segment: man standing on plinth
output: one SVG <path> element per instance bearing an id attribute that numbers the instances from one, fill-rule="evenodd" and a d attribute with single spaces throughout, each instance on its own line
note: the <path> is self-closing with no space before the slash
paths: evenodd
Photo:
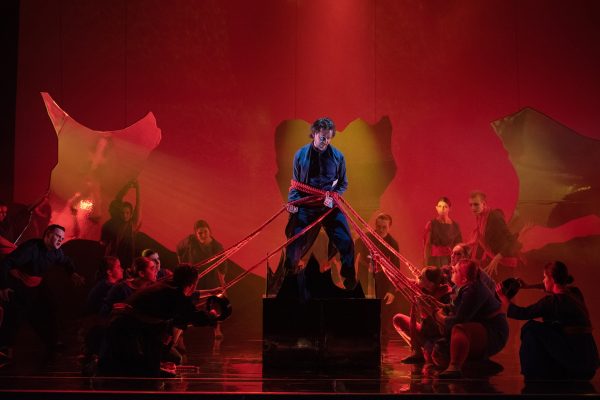
<path id="1" fill-rule="evenodd" d="M 332 139 L 336 133 L 334 122 L 329 118 L 325 117 L 317 120 L 312 124 L 310 137 L 312 141 L 298 150 L 294 157 L 293 168 L 293 181 L 308 185 L 313 188 L 328 192 L 334 195 L 342 195 L 346 190 L 348 185 L 344 155 L 337 149 L 330 145 Z M 289 272 L 293 272 L 302 256 L 312 245 L 322 225 L 330 240 L 340 253 L 341 259 L 341 275 L 344 279 L 343 284 L 346 289 L 353 289 L 356 285 L 356 275 L 354 265 L 354 246 L 347 220 L 339 208 L 336 208 L 311 230 L 294 241 L 287 248 L 285 265 Z M 323 203 L 303 203 L 298 206 L 291 204 L 287 207 L 290 217 L 286 230 L 286 234 L 289 238 L 300 232 L 334 206 L 334 200 L 332 196 L 326 195 Z M 289 203 L 310 195 L 299 190 L 292 185 L 288 197 Z"/>

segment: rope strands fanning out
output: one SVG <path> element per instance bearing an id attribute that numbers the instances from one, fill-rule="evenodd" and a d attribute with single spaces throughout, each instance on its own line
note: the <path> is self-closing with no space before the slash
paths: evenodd
<path id="1" fill-rule="evenodd" d="M 193 266 L 199 268 L 209 265 L 198 277 L 203 277 L 231 257 L 253 239 L 268 225 L 287 209 L 287 205 L 299 205 L 309 203 L 322 202 L 325 197 L 331 197 L 334 201 L 334 206 L 328 210 L 316 220 L 272 251 L 255 264 L 248 268 L 241 274 L 226 284 L 225 289 L 230 288 L 275 254 L 318 224 L 337 207 L 344 214 L 369 251 L 373 260 L 398 291 L 410 302 L 416 305 L 425 313 L 433 316 L 437 310 L 443 306 L 437 299 L 422 292 L 416 282 L 408 277 L 386 257 L 375 243 L 375 240 L 399 259 L 402 263 L 406 265 L 416 278 L 421 274 L 418 270 L 408 259 L 398 252 L 380 237 L 370 225 L 340 196 L 335 192 L 327 192 L 296 181 L 291 181 L 291 187 L 309 195 L 308 196 L 288 203 L 246 237 L 227 249 L 204 261 Z"/>

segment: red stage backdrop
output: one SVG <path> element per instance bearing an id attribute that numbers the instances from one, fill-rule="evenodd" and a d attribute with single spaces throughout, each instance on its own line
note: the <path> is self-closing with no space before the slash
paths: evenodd
<path id="1" fill-rule="evenodd" d="M 117 131 L 135 123 L 151 111 L 163 138 L 149 156 L 139 176 L 143 205 L 143 231 L 170 248 L 191 231 L 195 219 L 206 219 L 212 225 L 214 236 L 227 247 L 248 233 L 283 205 L 278 175 L 276 132 L 287 121 L 311 122 L 324 114 L 333 118 L 340 132 L 332 144 L 342 143 L 347 126 L 358 119 L 371 126 L 388 120 L 389 149 L 396 172 L 373 170 L 373 179 L 391 179 L 375 205 L 394 217 L 392 231 L 405 255 L 417 262 L 421 260 L 423 227 L 434 214 L 437 197 L 448 196 L 453 202 L 452 216 L 460 223 L 465 237 L 475 225 L 467 205 L 468 192 L 476 188 L 487 192 L 490 205 L 503 209 L 509 219 L 517 207 L 520 190 L 517 172 L 491 123 L 530 107 L 584 137 L 599 140 L 600 72 L 600 1 L 491 0 L 487 1 L 308 0 L 206 1 L 176 0 L 25 0 L 21 2 L 18 77 L 15 201 L 29 203 L 48 189 L 51 172 L 58 159 L 56 135 L 39 92 L 48 92 L 71 117 L 93 131 Z M 246 267 L 283 240 L 284 218 L 234 260 Z M 600 260 L 594 255 L 578 260 L 582 267 L 574 273 L 592 275 Z M 348 161 L 362 158 L 360 142 L 344 149 Z M 580 163 L 597 163 L 598 150 L 582 155 Z M 349 171 L 352 197 L 362 190 L 352 178 L 356 171 Z M 589 288 L 589 303 L 599 299 Z M 539 267 L 532 276 L 542 276 Z"/>

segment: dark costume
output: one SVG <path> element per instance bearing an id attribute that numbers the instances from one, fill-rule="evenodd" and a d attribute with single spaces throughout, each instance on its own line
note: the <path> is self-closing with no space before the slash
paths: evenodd
<path id="1" fill-rule="evenodd" d="M 457 292 L 452 307 L 452 311 L 445 322 L 445 329 L 447 334 L 450 334 L 454 325 L 464 323 L 473 322 L 482 324 L 487 333 L 487 338 L 486 349 L 484 357 L 492 356 L 502 350 L 507 342 L 509 330 L 506 315 L 500 312 L 501 303 L 497 297 L 479 277 L 475 282 L 468 283 L 460 287 Z"/>
<path id="2" fill-rule="evenodd" d="M 56 315 L 56 309 L 51 292 L 44 279 L 47 272 L 52 266 L 57 265 L 63 266 L 68 274 L 72 275 L 75 270 L 72 260 L 63 253 L 62 249 L 48 249 L 42 239 L 32 239 L 25 242 L 3 259 L 0 265 L 0 289 L 10 288 L 14 290 L 9 301 L 5 305 L 5 313 L 3 325 L 0 329 L 0 346 L 13 346 L 20 318 L 24 317 L 28 319 L 34 329 L 43 341 L 49 351 L 53 351 L 57 341 L 57 333 L 58 329 Z M 11 270 L 19 271 L 32 277 L 42 278 L 41 283 L 31 288 L 12 274 Z"/>
<path id="3" fill-rule="evenodd" d="M 474 244 L 471 250 L 471 258 L 480 262 L 480 267 L 485 268 L 498 253 L 503 254 L 498 266 L 510 268 L 510 273 L 500 274 L 502 275 L 513 276 L 512 271 L 519 263 L 519 254 L 520 244 L 517 240 L 516 236 L 511 233 L 508 228 L 502 211 L 498 209 L 486 209 L 476 217 L 477 226 L 474 232 L 473 239 Z"/>
<path id="4" fill-rule="evenodd" d="M 443 223 L 437 219 L 433 219 L 427 223 L 425 230 L 425 242 L 427 258 L 425 261 L 427 266 L 434 266 L 441 267 L 444 265 L 449 265 L 453 247 L 462 242 L 462 237 L 459 225 L 454 221 L 449 224 Z"/>
<path id="5" fill-rule="evenodd" d="M 188 325 L 201 326 L 209 325 L 211 320 L 205 311 L 197 311 L 190 297 L 184 296 L 182 289 L 174 286 L 171 280 L 163 282 L 159 282 L 136 292 L 127 302 L 131 306 L 123 310 L 113 312 L 107 335 L 107 348 L 100 360 L 99 366 L 101 374 L 117 376 L 143 376 L 158 377 L 160 373 L 160 366 L 161 356 L 165 351 L 165 337 L 170 335 L 172 328 L 186 329 Z"/>
<path id="6" fill-rule="evenodd" d="M 109 315 L 113 308 L 114 304 L 119 303 L 123 303 L 137 290 L 130 284 L 131 280 L 124 280 L 110 287 L 104 299 L 104 300 L 100 309 L 100 315 L 105 316 Z"/>
<path id="7" fill-rule="evenodd" d="M 369 257 L 370 253 L 363 241 L 360 238 L 355 241 L 355 255 L 360 255 L 358 265 L 358 277 L 364 290 L 369 292 L 369 268 L 371 260 Z M 381 299 L 385 297 L 386 293 L 390 293 L 396 296 L 396 289 L 384 273 L 380 268 L 376 268 L 373 274 L 374 293 L 376 298 Z M 382 302 L 381 328 L 384 335 L 388 335 L 393 332 L 392 326 L 389 322 L 398 311 L 398 306 L 399 302 L 397 296 L 392 303 L 388 305 Z M 392 264 L 398 267 L 400 266 L 398 257 L 394 255 L 369 233 L 368 235 L 371 240 L 383 254 Z M 399 247 L 397 241 L 389 234 L 382 239 L 399 253 Z"/>
<path id="8" fill-rule="evenodd" d="M 103 224 L 101 231 L 101 240 L 105 245 L 105 256 L 113 256 L 118 258 L 126 270 L 132 266 L 135 257 L 134 236 L 133 222 L 131 220 L 127 222 L 122 221 L 120 218 L 112 218 Z"/>
<path id="9" fill-rule="evenodd" d="M 427 353 L 431 353 L 436 341 L 443 338 L 443 334 L 438 323 L 434 320 L 433 316 L 423 314 L 418 316 L 419 308 L 414 303 L 411 308 L 411 313 L 409 318 L 403 314 L 397 314 L 393 319 L 393 324 L 397 331 L 401 330 L 410 335 L 411 341 L 411 349 L 414 351 L 419 351 L 423 348 Z M 452 288 L 446 284 L 442 284 L 437 287 L 433 293 L 423 288 L 420 290 L 425 294 L 433 297 L 443 304 L 450 304 L 451 300 Z M 422 322 L 418 325 L 417 320 L 422 317 Z M 405 324 L 408 318 L 409 320 L 407 328 Z"/>
<path id="10" fill-rule="evenodd" d="M 205 245 L 201 244 L 193 233 L 178 243 L 176 251 L 178 258 L 181 263 L 187 263 L 194 265 L 204 261 L 223 251 L 223 246 L 213 238 L 211 242 Z M 222 286 L 218 276 L 217 269 L 224 277 L 228 268 L 228 262 L 225 261 L 199 280 L 197 288 L 202 290 L 218 288 Z M 199 271 L 201 273 L 213 263 L 202 267 Z"/>
<path id="11" fill-rule="evenodd" d="M 588 313 L 582 293 L 576 287 L 570 287 L 566 293 L 550 294 L 541 299 L 536 303 L 527 307 L 520 307 L 511 303 L 508 309 L 508 317 L 520 320 L 530 320 L 522 327 L 521 334 L 520 360 L 522 373 L 526 379 L 548 379 L 552 378 L 591 379 L 594 375 L 598 366 L 598 353 Z M 534 318 L 542 318 L 543 322 L 533 321 Z"/>
<path id="12" fill-rule="evenodd" d="M 111 283 L 105 278 L 101 278 L 97 283 L 90 291 L 87 297 L 86 302 L 84 308 L 84 315 L 99 314 L 106 297 L 111 288 L 115 285 Z"/>
<path id="13" fill-rule="evenodd" d="M 294 157 L 293 168 L 293 180 L 310 185 L 314 188 L 339 194 L 343 194 L 348 186 L 344 156 L 341 152 L 330 145 L 322 152 L 317 151 L 311 142 L 298 150 Z M 341 277 L 354 279 L 355 274 L 354 265 L 354 246 L 347 221 L 342 212 L 336 207 L 321 223 L 329 238 L 340 253 L 341 263 Z M 321 203 L 314 205 L 302 205 L 298 207 L 298 212 L 291 215 L 286 229 L 286 236 L 289 238 L 300 232 L 326 212 L 328 208 Z M 318 224 L 315 228 L 300 237 L 289 245 L 286 252 L 286 268 L 290 271 L 297 266 L 299 261 L 312 245 L 318 234 L 320 228 Z M 292 187 L 288 196 L 288 201 L 295 201 L 308 195 Z"/>

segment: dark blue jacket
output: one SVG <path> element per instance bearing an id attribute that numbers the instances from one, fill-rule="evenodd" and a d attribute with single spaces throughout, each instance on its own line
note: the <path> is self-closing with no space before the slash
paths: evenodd
<path id="1" fill-rule="evenodd" d="M 322 168 L 320 177 L 323 182 L 318 189 L 335 192 L 340 195 L 344 193 L 348 186 L 348 181 L 346 175 L 346 168 L 344 155 L 330 144 L 324 152 L 331 162 L 327 168 Z M 316 177 L 309 176 L 311 156 L 313 143 L 311 142 L 298 150 L 294 156 L 293 169 L 293 180 L 307 184 L 311 184 L 311 179 Z M 295 201 L 307 195 L 295 189 L 290 189 L 288 196 L 288 201 Z"/>

